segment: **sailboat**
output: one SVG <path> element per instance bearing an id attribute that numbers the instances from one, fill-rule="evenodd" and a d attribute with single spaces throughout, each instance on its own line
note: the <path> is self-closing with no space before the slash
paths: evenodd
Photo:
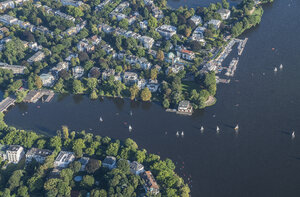
<path id="1" fill-rule="evenodd" d="M 239 126 L 238 123 L 234 129 L 237 131 L 239 128 Z"/>
<path id="2" fill-rule="evenodd" d="M 184 136 L 184 131 L 182 131 L 181 134 L 181 136 Z"/>
<path id="3" fill-rule="evenodd" d="M 177 130 L 176 134 L 177 138 L 179 136 L 179 132 Z"/>
<path id="4" fill-rule="evenodd" d="M 200 129 L 202 133 L 204 131 L 204 127 L 202 125 Z"/>
<path id="5" fill-rule="evenodd" d="M 277 72 L 278 70 L 276 66 L 274 69 L 274 72 Z"/>
<path id="6" fill-rule="evenodd" d="M 131 110 L 130 113 L 131 117 L 133 114 L 133 112 Z"/>
<path id="7" fill-rule="evenodd" d="M 132 130 L 132 126 L 130 124 L 129 127 L 128 126 L 130 133 Z"/>
<path id="8" fill-rule="evenodd" d="M 292 139 L 296 138 L 295 137 L 295 132 L 293 130 L 292 135 Z"/>
<path id="9" fill-rule="evenodd" d="M 282 69 L 283 69 L 283 64 L 281 64 L 279 68 Z"/>
<path id="10" fill-rule="evenodd" d="M 103 120 L 101 116 L 99 119 L 100 122 L 103 122 Z"/>
<path id="11" fill-rule="evenodd" d="M 218 134 L 220 130 L 218 126 L 217 126 L 216 130 L 217 132 Z"/>

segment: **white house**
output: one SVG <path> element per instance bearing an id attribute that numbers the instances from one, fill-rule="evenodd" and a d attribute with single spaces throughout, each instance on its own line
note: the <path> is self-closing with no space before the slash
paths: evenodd
<path id="1" fill-rule="evenodd" d="M 214 26 L 215 29 L 219 29 L 221 24 L 221 22 L 222 21 L 213 19 L 209 21 L 208 24 L 209 26 L 210 24 Z"/>
<path id="2" fill-rule="evenodd" d="M 177 51 L 177 55 L 179 55 L 184 59 L 191 61 L 195 59 L 195 53 L 192 51 L 191 51 L 184 49 L 179 50 L 181 51 Z"/>
<path id="3" fill-rule="evenodd" d="M 43 60 L 45 57 L 45 56 L 44 52 L 40 51 L 37 52 L 31 57 L 26 61 L 30 63 L 31 63 Z"/>
<path id="4" fill-rule="evenodd" d="M 125 72 L 123 76 L 123 82 L 127 85 L 132 85 L 136 83 L 137 83 L 138 79 L 138 77 L 137 73 L 131 72 Z"/>
<path id="5" fill-rule="evenodd" d="M 102 164 L 104 168 L 105 167 L 111 169 L 115 168 L 116 166 L 116 158 L 112 156 L 105 156 L 107 157 L 103 160 Z"/>
<path id="6" fill-rule="evenodd" d="M 219 13 L 222 19 L 222 20 L 226 20 L 230 17 L 231 11 L 228 9 L 221 9 L 216 12 Z"/>
<path id="7" fill-rule="evenodd" d="M 171 66 L 167 68 L 166 73 L 166 74 L 173 73 L 177 74 L 179 72 L 183 70 L 184 70 L 184 66 L 180 64 L 176 63 Z"/>
<path id="8" fill-rule="evenodd" d="M 180 102 L 178 106 L 178 112 L 185 113 L 191 113 L 193 112 L 193 108 L 190 103 L 189 101 L 184 100 Z"/>
<path id="9" fill-rule="evenodd" d="M 48 156 L 50 156 L 52 153 L 52 151 L 45 149 L 32 148 L 26 153 L 25 157 L 26 155 L 26 162 L 28 163 L 32 161 L 32 159 L 34 159 L 38 162 L 40 163 L 44 163 L 44 162 Z"/>
<path id="10" fill-rule="evenodd" d="M 169 39 L 174 35 L 176 34 L 177 28 L 173 26 L 169 25 L 163 25 L 159 27 L 155 30 L 158 32 L 164 37 L 167 39 Z"/>
<path id="11" fill-rule="evenodd" d="M 65 168 L 72 162 L 75 160 L 75 156 L 74 152 L 61 151 L 57 157 L 54 162 L 54 167 Z"/>
<path id="12" fill-rule="evenodd" d="M 6 151 L 6 153 L 8 161 L 16 164 L 17 163 L 22 159 L 25 154 L 23 147 L 18 145 L 10 145 Z"/>
<path id="13" fill-rule="evenodd" d="M 62 70 L 68 70 L 69 68 L 69 64 L 70 63 L 66 62 L 62 61 L 64 62 L 59 62 L 56 67 L 54 67 L 50 70 L 56 72 L 57 73 Z"/>
<path id="14" fill-rule="evenodd" d="M 145 48 L 150 49 L 151 49 L 154 43 L 154 39 L 150 37 L 146 36 L 143 36 L 138 39 L 142 42 L 142 43 Z"/>
<path id="15" fill-rule="evenodd" d="M 80 66 L 75 66 L 77 67 L 72 68 L 72 72 L 75 79 L 77 79 L 83 76 L 84 72 L 84 68 Z"/>
<path id="16" fill-rule="evenodd" d="M 48 87 L 52 87 L 54 83 L 55 79 L 53 75 L 49 73 L 45 73 L 47 74 L 41 74 L 40 77 L 41 81 L 42 79 L 43 86 Z"/>
<path id="17" fill-rule="evenodd" d="M 202 24 L 202 20 L 201 16 L 199 16 L 195 15 L 191 17 L 190 20 L 193 21 L 196 26 L 199 26 L 197 25 Z"/>
<path id="18" fill-rule="evenodd" d="M 145 170 L 144 171 L 144 166 L 136 161 L 134 161 L 130 163 L 130 172 L 136 175 L 138 175 L 144 172 Z"/>

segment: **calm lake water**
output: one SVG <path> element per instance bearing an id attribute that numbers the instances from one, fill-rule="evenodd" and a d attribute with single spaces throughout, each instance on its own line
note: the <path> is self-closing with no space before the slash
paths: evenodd
<path id="1" fill-rule="evenodd" d="M 216 105 L 197 112 L 192 117 L 187 117 L 165 112 L 157 103 L 139 103 L 116 99 L 108 99 L 92 101 L 83 96 L 62 96 L 58 97 L 50 103 L 26 104 L 18 105 L 10 110 L 6 116 L 7 123 L 18 127 L 46 132 L 52 134 L 63 125 L 68 125 L 72 129 L 89 131 L 104 136 L 123 139 L 130 137 L 136 141 L 142 148 L 146 148 L 150 152 L 160 154 L 163 158 L 168 157 L 177 163 L 177 171 L 190 184 L 192 191 L 192 196 L 213 197 L 270 197 L 291 197 L 300 196 L 300 54 L 300 2 L 295 0 L 277 0 L 274 4 L 266 6 L 264 15 L 260 25 L 243 35 L 249 39 L 239 63 L 235 77 L 229 85 L 218 85 L 217 97 L 218 101 Z M 282 62 L 284 69 L 274 74 L 274 66 L 279 66 Z M 176 137 L 176 131 L 185 131 L 184 138 Z M 238 122 L 240 126 L 240 130 L 237 136 L 233 128 Z M 296 138 L 291 140 L 291 130 L 296 130 Z M 218 124 L 221 129 L 220 134 L 216 134 L 215 128 Z M 201 124 L 206 128 L 203 134 L 199 130 Z M 128 124 L 132 125 L 133 131 L 128 133 Z M 128 115 L 131 109 L 134 116 Z M 101 115 L 104 121 L 98 122 Z M 24 111 L 29 113 L 23 116 Z"/>

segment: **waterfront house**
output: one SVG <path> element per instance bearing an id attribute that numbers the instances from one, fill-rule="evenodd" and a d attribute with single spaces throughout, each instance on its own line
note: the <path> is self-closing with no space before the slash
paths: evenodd
<path id="1" fill-rule="evenodd" d="M 230 17 L 231 11 L 228 9 L 220 9 L 216 12 L 219 13 L 222 19 L 222 20 L 226 20 Z"/>
<path id="2" fill-rule="evenodd" d="M 106 158 L 104 159 L 102 163 L 103 167 L 109 168 L 110 170 L 116 167 L 116 158 L 112 156 L 106 156 Z"/>
<path id="3" fill-rule="evenodd" d="M 155 179 L 150 171 L 146 171 L 141 174 L 142 179 L 145 181 L 144 187 L 145 191 L 145 192 L 150 194 L 151 195 L 157 195 L 159 192 L 159 187 Z"/>
<path id="4" fill-rule="evenodd" d="M 41 78 L 44 87 L 52 87 L 54 83 L 55 79 L 53 75 L 49 73 L 45 73 L 47 74 L 41 74 L 40 76 L 40 80 Z"/>
<path id="5" fill-rule="evenodd" d="M 137 87 L 140 89 L 144 89 L 145 88 L 147 83 L 145 79 L 139 79 L 137 82 Z"/>
<path id="6" fill-rule="evenodd" d="M 84 74 L 84 68 L 80 66 L 75 66 L 77 67 L 72 68 L 73 77 L 76 79 L 77 79 L 83 76 Z"/>
<path id="7" fill-rule="evenodd" d="M 22 159 L 25 154 L 24 149 L 22 146 L 16 145 L 10 145 L 6 151 L 7 159 L 10 162 L 8 163 L 13 163 L 17 164 Z"/>
<path id="8" fill-rule="evenodd" d="M 69 167 L 68 166 L 69 164 L 75 160 L 75 156 L 74 152 L 61 151 L 57 157 L 56 158 L 54 162 L 54 167 L 63 168 Z"/>
<path id="9" fill-rule="evenodd" d="M 212 26 L 216 29 L 219 29 L 221 24 L 221 22 L 222 21 L 213 19 L 211 20 L 206 24 L 210 25 L 214 25 Z"/>
<path id="10" fill-rule="evenodd" d="M 176 34 L 177 28 L 173 26 L 169 25 L 163 25 L 159 27 L 156 30 L 157 32 L 161 34 L 161 36 L 162 36 L 167 39 L 169 39 L 174 35 Z"/>
<path id="11" fill-rule="evenodd" d="M 131 72 L 125 72 L 123 76 L 123 82 L 127 85 L 132 85 L 136 83 L 137 83 L 138 79 L 138 77 L 137 73 Z"/>
<path id="12" fill-rule="evenodd" d="M 144 168 L 144 166 L 136 161 L 134 161 L 130 163 L 130 172 L 136 175 L 139 175 L 145 171 Z"/>
<path id="13" fill-rule="evenodd" d="M 200 23 L 201 25 L 203 21 L 201 17 L 202 16 L 200 16 L 195 15 L 191 17 L 190 20 L 193 21 L 196 26 L 198 26 Z"/>
<path id="14" fill-rule="evenodd" d="M 38 162 L 40 163 L 44 163 L 44 162 L 48 156 L 50 156 L 52 153 L 52 151 L 45 149 L 32 148 L 26 153 L 25 158 L 26 156 L 26 163 L 28 163 L 32 161 L 32 159 L 34 159 Z"/>
<path id="15" fill-rule="evenodd" d="M 159 84 L 157 80 L 152 80 L 150 79 L 147 85 L 147 87 L 152 93 L 157 92 L 160 85 Z"/>
<path id="16" fill-rule="evenodd" d="M 193 108 L 189 101 L 185 100 L 184 100 L 180 102 L 178 106 L 178 112 L 181 113 L 185 113 L 189 114 L 193 112 Z"/>

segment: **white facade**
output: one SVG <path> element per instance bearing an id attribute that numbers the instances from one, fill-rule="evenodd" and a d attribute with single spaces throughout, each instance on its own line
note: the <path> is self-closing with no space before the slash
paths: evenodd
<path id="1" fill-rule="evenodd" d="M 219 13 L 222 19 L 222 20 L 226 20 L 230 17 L 231 11 L 227 9 L 221 9 L 216 12 Z"/>
<path id="2" fill-rule="evenodd" d="M 27 163 L 32 161 L 32 159 L 34 159 L 38 162 L 40 163 L 44 163 L 45 159 L 52 154 L 52 151 L 44 149 L 32 148 L 26 153 L 25 157 L 26 155 L 26 161 Z"/>
<path id="3" fill-rule="evenodd" d="M 17 164 L 15 163 L 17 163 L 22 159 L 25 153 L 23 147 L 18 145 L 11 145 L 6 151 L 7 158 L 9 162 Z"/>
<path id="4" fill-rule="evenodd" d="M 45 74 L 41 74 L 40 77 L 42 81 L 43 85 L 43 86 L 48 87 L 52 87 L 52 86 L 54 83 L 55 79 L 53 75 L 49 73 Z"/>
<path id="5" fill-rule="evenodd" d="M 54 167 L 66 168 L 69 164 L 75 160 L 75 156 L 74 152 L 61 151 L 57 157 L 54 162 Z"/>
<path id="6" fill-rule="evenodd" d="M 155 30 L 158 32 L 164 37 L 167 39 L 169 39 L 174 35 L 176 34 L 177 28 L 173 26 L 169 25 L 163 25 L 159 27 Z"/>

